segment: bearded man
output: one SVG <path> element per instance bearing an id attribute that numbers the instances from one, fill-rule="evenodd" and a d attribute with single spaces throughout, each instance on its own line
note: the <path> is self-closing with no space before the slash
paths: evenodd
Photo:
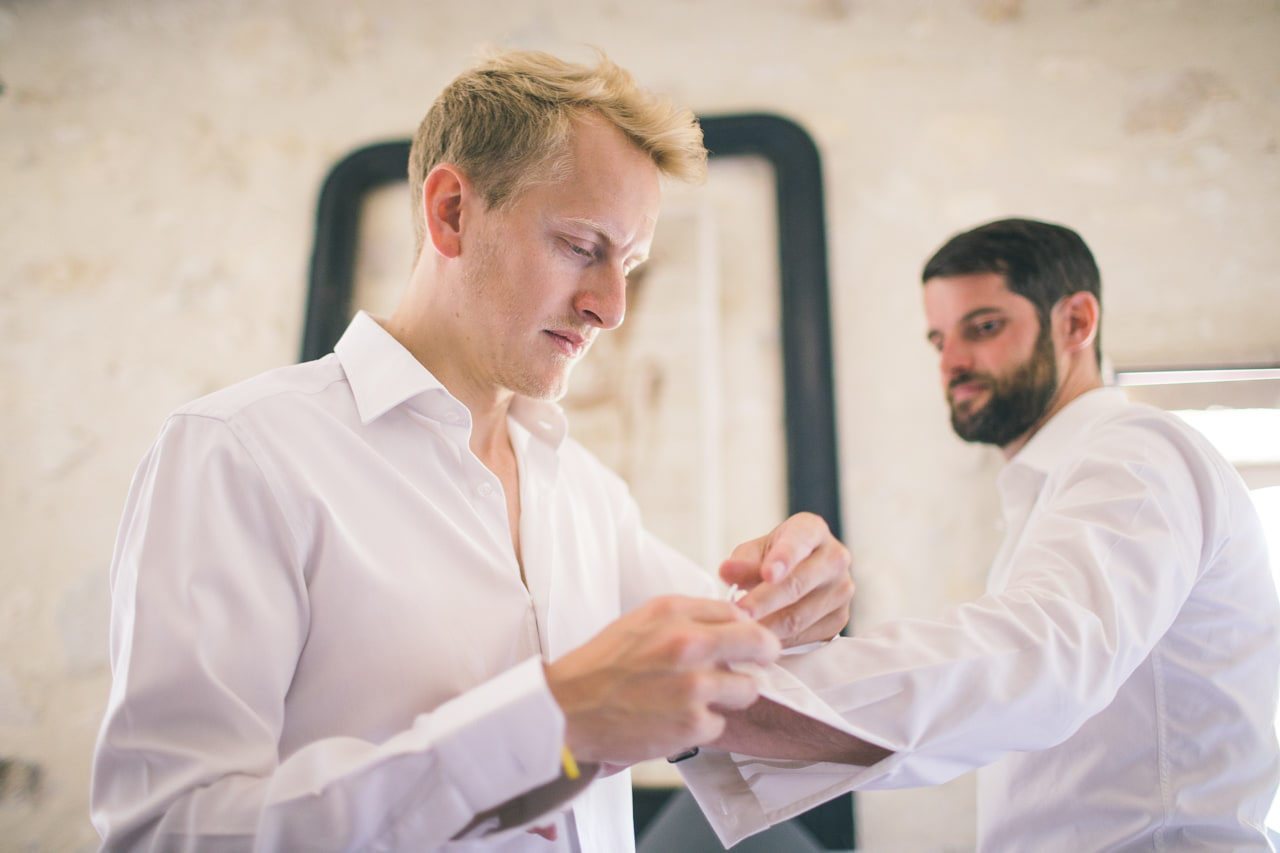
<path id="1" fill-rule="evenodd" d="M 1127 401 L 1120 389 L 1103 388 L 1099 342 L 1100 276 L 1091 252 L 1074 230 L 1043 222 L 1008 218 L 952 237 L 926 265 L 923 274 L 927 338 L 935 348 L 954 429 L 962 439 L 998 445 L 1008 462 L 998 481 L 1007 535 L 989 574 L 987 594 L 931 620 L 900 620 L 834 643 L 786 666 L 842 716 L 854 733 L 894 754 L 866 770 L 835 769 L 815 799 L 854 790 L 939 784 L 978 767 L 978 850 L 991 851 L 1272 850 L 1264 825 L 1280 772 L 1274 724 L 1280 656 L 1280 614 L 1260 522 L 1239 475 L 1201 436 L 1169 413 Z M 745 794 L 729 804 L 743 833 L 786 814 L 782 797 L 754 778 L 757 762 L 738 761 Z M 709 752 L 691 772 L 717 758 Z"/>

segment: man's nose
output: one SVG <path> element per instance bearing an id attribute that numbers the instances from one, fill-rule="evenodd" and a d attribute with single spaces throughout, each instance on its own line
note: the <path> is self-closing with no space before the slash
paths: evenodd
<path id="1" fill-rule="evenodd" d="M 948 383 L 956 377 L 972 372 L 972 348 L 960 340 L 948 339 L 944 341 L 939 356 L 939 366 L 944 383 Z"/>
<path id="2" fill-rule="evenodd" d="M 619 264 L 602 264 L 591 272 L 576 298 L 575 308 L 580 318 L 589 324 L 604 330 L 616 329 L 623 321 L 626 309 L 626 278 Z"/>

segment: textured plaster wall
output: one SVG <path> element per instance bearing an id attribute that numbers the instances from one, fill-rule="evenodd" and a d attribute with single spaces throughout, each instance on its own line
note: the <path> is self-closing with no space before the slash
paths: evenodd
<path id="1" fill-rule="evenodd" d="M 984 562 L 995 548 L 991 486 L 998 459 L 949 436 L 922 325 L 915 280 L 922 260 L 948 234 L 987 218 L 1017 212 L 1074 224 L 1096 249 L 1107 286 L 1104 340 L 1115 364 L 1280 361 L 1280 239 L 1280 4 L 1272 0 L 716 0 L 441 2 L 374 0 L 0 0 L 0 507 L 0 848 L 59 851 L 92 847 L 86 816 L 89 754 L 106 695 L 107 563 L 131 471 L 168 410 L 189 398 L 295 358 L 316 190 L 332 162 L 360 143 L 408 134 L 436 92 L 486 42 L 586 55 L 582 44 L 601 45 L 642 80 L 704 112 L 778 110 L 808 127 L 825 159 L 846 527 L 861 587 L 855 615 L 863 626 L 897 615 L 925 615 L 979 592 Z M 963 850 L 973 846 L 972 782 L 967 778 L 935 790 L 860 797 L 862 845 L 872 851 Z"/>

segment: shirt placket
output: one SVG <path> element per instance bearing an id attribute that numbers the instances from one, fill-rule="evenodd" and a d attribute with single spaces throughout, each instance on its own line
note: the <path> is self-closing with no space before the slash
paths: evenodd
<path id="1" fill-rule="evenodd" d="M 552 647 L 550 635 L 549 605 L 552 576 L 556 564 L 556 555 L 548 552 L 555 537 L 547 535 L 548 526 L 555 523 L 546 510 L 551 498 L 550 494 L 556 467 L 555 451 L 513 423 L 512 433 L 518 468 L 521 508 L 520 535 L 526 587 L 529 598 L 537 644 L 544 658 L 550 660 Z"/>
<path id="2" fill-rule="evenodd" d="M 445 438 L 453 449 L 458 468 L 456 484 L 463 497 L 474 512 L 474 517 L 491 545 L 499 576 L 520 583 L 520 566 L 511 540 L 505 493 L 497 476 L 476 457 L 469 445 L 471 422 L 469 413 L 461 403 L 449 398 L 448 405 L 429 414 L 429 425 Z M 529 605 L 522 628 L 527 648 L 545 657 L 536 607 L 528 589 L 522 584 Z M 527 568 L 529 548 L 525 544 L 524 502 L 522 494 L 521 541 Z M 512 437 L 522 484 L 525 476 L 520 460 L 521 455 L 519 438 L 514 433 Z"/>

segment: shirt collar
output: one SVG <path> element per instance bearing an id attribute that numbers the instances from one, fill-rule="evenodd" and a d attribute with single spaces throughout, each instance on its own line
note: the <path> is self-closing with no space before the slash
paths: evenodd
<path id="1" fill-rule="evenodd" d="M 1104 387 L 1088 391 L 1071 401 L 1036 432 L 1010 461 L 1010 465 L 1024 466 L 1046 474 L 1069 448 L 1076 444 L 1079 436 L 1087 431 L 1098 421 L 1127 404 L 1127 398 L 1122 388 Z"/>
<path id="2" fill-rule="evenodd" d="M 361 421 L 367 425 L 401 404 L 412 401 L 414 409 L 433 419 L 455 423 L 462 419 L 470 421 L 469 411 L 439 382 L 440 381 L 371 316 L 360 310 L 333 349 L 348 379 Z M 517 396 L 511 406 L 510 415 L 532 434 L 556 449 L 567 435 L 567 421 L 561 408 L 553 403 Z"/>
<path id="3" fill-rule="evenodd" d="M 557 404 L 521 396 L 516 396 L 509 411 L 511 417 L 527 429 L 531 435 L 538 437 L 554 449 L 559 447 L 566 437 L 568 430 L 567 419 L 561 407 Z"/>

